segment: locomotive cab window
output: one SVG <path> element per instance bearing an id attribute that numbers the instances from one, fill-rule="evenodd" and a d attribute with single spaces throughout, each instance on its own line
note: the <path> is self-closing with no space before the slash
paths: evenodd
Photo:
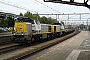
<path id="1" fill-rule="evenodd" d="M 60 25 L 60 23 L 55 23 L 55 25 Z"/>
<path id="2" fill-rule="evenodd" d="M 27 20 L 27 18 L 23 18 L 23 19 L 18 18 L 14 21 L 19 22 L 26 22 L 34 24 L 34 21 L 33 20 L 28 18 Z"/>

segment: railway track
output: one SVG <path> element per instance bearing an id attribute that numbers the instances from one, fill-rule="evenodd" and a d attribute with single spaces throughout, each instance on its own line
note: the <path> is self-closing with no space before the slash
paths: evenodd
<path id="1" fill-rule="evenodd" d="M 15 43 L 11 44 L 8 44 L 0 46 L 0 55 L 4 53 L 6 53 L 15 49 L 17 45 L 18 47 L 18 44 L 13 44 Z"/>
<path id="2" fill-rule="evenodd" d="M 1 46 L 0 49 L 0 55 L 10 52 L 16 50 L 24 48 L 30 45 L 23 45 L 12 43 L 14 44 L 9 44 Z"/>
<path id="3" fill-rule="evenodd" d="M 6 42 L 0 42 L 0 47 L 5 45 L 12 44 L 12 42 L 10 41 Z"/>
<path id="4" fill-rule="evenodd" d="M 80 32 L 75 32 L 77 31 L 74 32 L 63 37 L 58 38 L 45 42 L 33 45 L 30 46 L 30 45 L 26 47 L 23 47 L 22 49 L 18 46 L 20 48 L 17 48 L 19 50 L 12 51 L 11 53 L 4 54 L 6 55 L 1 55 L 0 58 L 7 60 L 21 59 L 23 59 L 23 57 L 27 57 L 26 56 L 39 51 L 51 46 L 52 46 L 60 42 L 73 36 L 77 34 L 78 33 Z M 9 55 L 8 59 L 7 57 L 3 57 L 1 56 L 6 56 Z M 12 50 L 14 49 L 13 47 Z M 15 54 L 14 55 L 14 53 L 15 53 Z M 15 49 L 16 49 L 16 48 L 15 48 Z"/>
<path id="5" fill-rule="evenodd" d="M 0 46 L 0 55 L 10 52 L 15 51 L 13 50 L 18 50 L 29 46 L 32 44 L 19 44 L 11 43 L 13 44 L 8 44 Z M 34 43 L 31 45 L 37 44 L 39 43 L 36 43 L 38 42 Z"/>
<path id="6" fill-rule="evenodd" d="M 10 39 L 11 39 L 11 36 L 3 36 L 1 37 L 0 38 L 0 47 L 2 45 L 11 44 L 12 43 Z"/>

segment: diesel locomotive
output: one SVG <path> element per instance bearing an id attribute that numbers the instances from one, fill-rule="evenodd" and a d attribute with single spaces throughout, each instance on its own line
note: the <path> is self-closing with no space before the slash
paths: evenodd
<path id="1" fill-rule="evenodd" d="M 12 35 L 12 41 L 18 43 L 32 43 L 33 41 L 37 41 L 41 40 L 46 39 L 54 38 L 63 34 L 66 34 L 64 33 L 68 30 L 65 29 L 65 25 L 60 22 L 61 23 L 49 24 L 45 24 L 41 23 L 37 20 L 31 19 L 32 18 L 22 17 L 24 18 L 18 17 L 20 18 L 15 19 L 14 30 L 13 28 Z"/>

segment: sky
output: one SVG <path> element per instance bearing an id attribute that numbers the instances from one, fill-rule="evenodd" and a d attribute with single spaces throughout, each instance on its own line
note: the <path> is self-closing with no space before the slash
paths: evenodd
<path id="1" fill-rule="evenodd" d="M 48 14 L 46 13 L 55 14 L 53 13 L 59 14 L 63 14 L 64 12 L 64 14 L 79 13 L 90 13 L 90 10 L 88 8 L 81 6 L 77 6 L 64 4 L 56 3 L 49 2 L 45 2 L 42 0 L 0 0 L 0 11 L 12 13 L 16 14 L 23 13 L 23 15 L 26 11 L 27 13 L 27 10 L 33 13 L 44 14 L 44 13 Z M 80 20 L 80 15 L 70 15 L 69 18 L 69 20 Z M 89 21 L 90 15 L 90 14 L 85 14 L 87 15 L 81 15 L 81 20 L 87 20 L 88 19 Z M 68 15 L 61 15 L 63 16 L 58 16 L 58 20 L 67 20 L 68 19 Z M 78 0 L 80 1 L 77 0 L 73 0 L 76 2 L 82 2 L 85 0 Z M 56 18 L 56 16 L 51 16 L 47 15 L 46 17 L 49 17 Z M 22 8 L 18 8 L 10 6 L 11 5 L 17 6 Z M 68 0 L 62 0 L 65 1 L 70 1 Z M 90 1 L 87 3 L 90 4 Z M 8 4 L 10 5 L 7 5 Z"/>
<path id="2" fill-rule="evenodd" d="M 35 11 L 39 13 L 57 13 L 61 12 L 59 13 L 79 13 L 90 12 L 90 10 L 88 8 L 81 6 L 77 6 L 64 4 L 56 3 L 49 2 L 45 2 L 42 0 L 0 0 L 0 1 L 5 2 L 10 4 L 15 5 L 22 7 L 24 7 L 34 13 L 36 13 L 32 11 Z M 19 12 L 25 13 L 26 11 L 25 10 L 14 7 L 13 7 L 0 3 L 0 7 L 2 10 L 9 11 L 15 13 L 21 13 Z M 46 5 L 52 8 L 55 9 L 53 10 L 51 9 L 45 6 Z M 81 1 L 82 2 L 84 0 L 78 0 L 80 1 L 76 0 L 74 0 L 80 2 Z M 38 3 L 37 1 L 41 2 L 42 4 Z M 59 11 L 59 12 L 55 12 L 58 11 Z M 65 0 L 67 1 L 69 0 Z M 57 11 L 53 11 L 55 10 Z M 43 4 L 46 4 L 44 5 Z"/>

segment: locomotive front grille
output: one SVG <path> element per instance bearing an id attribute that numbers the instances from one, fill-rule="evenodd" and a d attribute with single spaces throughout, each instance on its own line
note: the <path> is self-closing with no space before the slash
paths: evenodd
<path id="1" fill-rule="evenodd" d="M 17 33 L 25 33 L 26 31 L 26 25 L 25 27 L 26 24 L 22 22 L 23 23 L 19 22 L 17 23 L 15 23 L 15 27 L 14 31 Z"/>

